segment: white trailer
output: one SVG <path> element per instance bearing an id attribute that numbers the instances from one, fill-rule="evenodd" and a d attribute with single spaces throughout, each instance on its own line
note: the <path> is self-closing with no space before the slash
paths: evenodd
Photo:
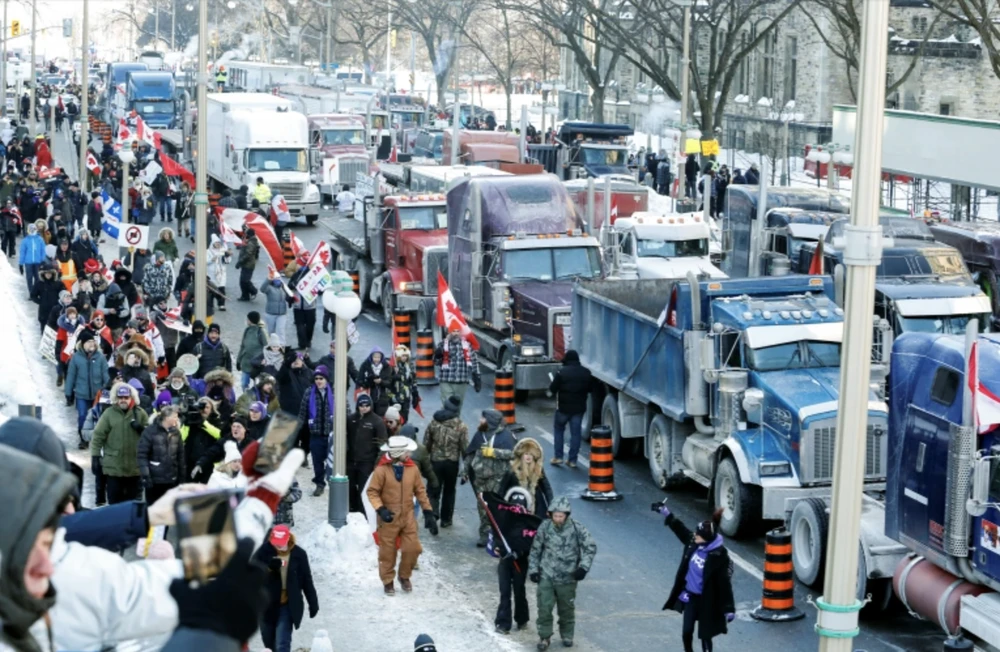
<path id="1" fill-rule="evenodd" d="M 319 218 L 320 190 L 310 179 L 311 160 L 315 157 L 310 150 L 307 120 L 303 114 L 293 111 L 290 102 L 286 99 L 262 93 L 209 94 L 206 120 L 208 141 L 207 161 L 208 173 L 215 185 L 238 191 L 242 184 L 253 190 L 257 178 L 262 178 L 274 194 L 282 194 L 292 216 L 303 216 L 310 225 Z"/>
<path id="2" fill-rule="evenodd" d="M 284 84 L 309 84 L 311 77 L 311 73 L 308 67 L 303 65 L 273 64 L 258 62 L 229 60 L 222 63 L 227 72 L 226 85 L 227 90 L 251 92 L 260 92 L 267 91 Z"/>

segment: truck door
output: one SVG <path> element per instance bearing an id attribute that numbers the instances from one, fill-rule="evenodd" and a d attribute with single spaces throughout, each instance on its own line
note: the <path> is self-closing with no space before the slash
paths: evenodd
<path id="1" fill-rule="evenodd" d="M 400 225 L 400 221 L 397 207 L 392 207 L 387 210 L 384 210 L 381 215 L 381 227 L 383 234 L 385 245 L 385 263 L 387 268 L 402 266 L 398 256 L 401 255 L 401 247 L 399 241 L 400 235 L 399 231 Z"/>
<path id="2" fill-rule="evenodd" d="M 994 459 L 991 464 L 991 478 L 988 495 L 988 499 L 991 505 L 982 516 L 976 519 L 973 537 L 975 550 L 973 565 L 981 572 L 995 579 L 1000 578 L 1000 510 L 996 506 L 1000 501 L 1000 460 Z M 990 448 L 1000 443 L 1000 437 L 994 434 L 985 436 L 983 442 L 985 448 Z"/>

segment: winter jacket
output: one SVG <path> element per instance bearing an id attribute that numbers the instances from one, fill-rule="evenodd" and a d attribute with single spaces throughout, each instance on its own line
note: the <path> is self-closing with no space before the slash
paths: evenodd
<path id="1" fill-rule="evenodd" d="M 133 273 L 125 267 L 120 267 L 115 271 L 113 284 L 117 284 L 121 291 L 125 296 L 129 307 L 137 305 L 139 301 L 138 291 L 133 280 Z M 141 263 L 145 264 L 146 260 Z"/>
<path id="2" fill-rule="evenodd" d="M 587 399 L 592 389 L 593 383 L 591 372 L 581 365 L 578 354 L 574 349 L 566 352 L 562 366 L 551 381 L 549 391 L 557 396 L 557 409 L 560 413 L 569 415 L 584 414 L 586 410 Z"/>
<path id="3" fill-rule="evenodd" d="M 97 231 L 102 228 L 103 212 L 98 199 L 93 199 L 88 202 L 86 210 L 87 220 L 87 228 L 91 231 Z"/>
<path id="4" fill-rule="evenodd" d="M 412 361 L 402 362 L 398 358 L 394 367 L 392 381 L 390 385 L 389 399 L 392 404 L 398 404 L 402 406 L 417 405 L 421 402 L 414 367 Z"/>
<path id="5" fill-rule="evenodd" d="M 290 364 L 295 357 L 295 353 L 286 354 L 285 362 L 277 374 L 279 403 L 282 409 L 297 415 L 302 405 L 304 393 L 313 383 L 313 369 L 307 363 L 296 369 Z"/>
<path id="6" fill-rule="evenodd" d="M 465 452 L 466 467 L 469 471 L 469 476 L 477 490 L 485 492 L 490 491 L 495 492 L 508 469 L 510 460 L 513 459 L 513 450 L 516 440 L 509 430 L 504 426 L 498 426 L 495 430 L 488 432 L 477 430 Z M 486 457 L 481 450 L 485 447 L 493 447 L 493 457 Z"/>
<path id="7" fill-rule="evenodd" d="M 296 545 L 294 535 L 290 535 L 289 552 L 285 584 L 285 590 L 292 623 L 296 629 L 300 627 L 305 607 L 303 596 L 308 604 L 311 618 L 319 611 L 319 603 L 310 568 L 308 556 L 304 549 Z M 264 621 L 273 624 L 277 623 L 281 605 L 282 586 L 281 569 L 269 569 L 269 562 L 277 556 L 277 549 L 267 540 L 254 556 L 268 571 L 266 586 L 270 600 L 262 617 Z"/>
<path id="8" fill-rule="evenodd" d="M 220 429 L 200 418 L 188 419 L 186 424 L 181 426 L 180 434 L 183 444 L 184 468 L 193 469 L 206 454 L 213 448 L 214 444 L 220 440 Z M 201 472 L 194 480 L 206 483 L 212 471 L 211 467 L 201 467 Z M 187 482 L 186 475 L 181 481 Z"/>
<path id="9" fill-rule="evenodd" d="M 358 386 L 364 389 L 370 394 L 373 405 L 373 411 L 380 416 L 384 415 L 390 404 L 390 393 L 392 389 L 393 377 L 393 369 L 384 353 L 377 372 L 371 357 L 376 353 L 382 353 L 381 349 L 374 347 L 368 357 L 360 366 L 358 372 Z"/>
<path id="10" fill-rule="evenodd" d="M 434 352 L 433 361 L 438 370 L 438 377 L 441 382 L 467 384 L 471 379 L 475 384 L 480 377 L 480 372 L 477 353 L 465 339 L 455 339 L 450 336 L 438 344 Z"/>
<path id="11" fill-rule="evenodd" d="M 249 436 L 244 437 L 242 441 L 237 442 L 232 437 L 227 435 L 216 440 L 214 442 L 197 461 L 196 465 L 203 469 L 210 469 L 216 464 L 223 461 L 225 457 L 225 446 L 226 442 L 233 441 L 241 454 L 253 440 Z"/>
<path id="12" fill-rule="evenodd" d="M 38 304 L 37 320 L 41 323 L 47 322 L 51 312 L 59 303 L 59 293 L 65 289 L 64 285 L 58 280 L 46 280 L 41 277 L 32 290 L 31 296 L 31 300 Z"/>
<path id="13" fill-rule="evenodd" d="M 153 298 L 169 298 L 171 290 L 172 272 L 170 266 L 166 263 L 158 265 L 154 262 L 150 262 L 145 265 L 141 283 L 144 294 L 148 297 Z"/>
<path id="14" fill-rule="evenodd" d="M 161 238 L 154 243 L 153 250 L 154 254 L 161 251 L 164 255 L 167 261 L 173 261 L 178 259 L 179 255 L 178 248 L 175 240 L 172 237 L 169 241 Z M 170 230 L 165 228 L 161 230 L 161 236 L 165 230 L 166 231 Z"/>
<path id="15" fill-rule="evenodd" d="M 268 416 L 272 415 L 280 409 L 280 404 L 277 393 L 277 382 L 273 377 L 263 372 L 257 379 L 257 386 L 252 387 L 242 393 L 235 403 L 235 411 L 237 415 L 249 418 L 249 410 L 251 403 L 259 401 L 265 404 Z M 265 394 L 261 391 L 260 387 L 269 382 L 272 384 L 273 390 L 270 394 Z"/>
<path id="16" fill-rule="evenodd" d="M 235 267 L 237 269 L 241 269 L 254 270 L 259 256 L 260 248 L 259 242 L 255 236 L 251 236 L 246 238 L 244 245 L 240 251 Z"/>
<path id="17" fill-rule="evenodd" d="M 402 481 L 397 480 L 393 470 L 392 459 L 386 454 L 380 458 L 376 467 L 368 481 L 366 495 L 375 511 L 384 506 L 393 514 L 393 525 L 405 526 L 414 519 L 414 497 L 418 500 L 422 508 L 427 512 L 433 511 L 427 495 L 424 483 L 416 463 L 410 458 L 403 463 Z M 381 517 L 377 520 L 381 525 Z"/>
<path id="18" fill-rule="evenodd" d="M 70 359 L 65 378 L 65 392 L 67 397 L 73 396 L 77 399 L 92 401 L 109 382 L 108 361 L 99 348 L 92 354 L 87 353 L 79 347 Z"/>
<path id="19" fill-rule="evenodd" d="M 301 403 L 298 412 L 299 422 L 306 425 L 311 436 L 316 437 L 327 437 L 333 432 L 334 424 L 334 412 L 336 408 L 335 400 L 333 404 L 335 409 L 330 410 L 330 403 L 329 399 L 332 395 L 332 389 L 328 384 L 321 393 L 314 385 L 304 391 Z"/>
<path id="20" fill-rule="evenodd" d="M 19 248 L 19 261 L 21 265 L 41 264 L 45 259 L 45 244 L 43 239 L 37 234 L 26 236 L 22 241 Z"/>
<path id="21" fill-rule="evenodd" d="M 297 480 L 294 480 L 287 494 L 280 500 L 274 519 L 274 524 L 278 525 L 282 524 L 295 527 L 293 505 L 301 499 L 302 495 L 302 490 Z"/>
<path id="22" fill-rule="evenodd" d="M 148 424 L 148 416 L 138 405 L 138 394 L 132 389 L 133 400 L 131 406 L 124 412 L 115 404 L 104 411 L 95 429 L 90 447 L 91 457 L 102 457 L 102 467 L 105 475 L 116 477 L 138 477 L 137 451 L 140 434 Z M 116 395 L 118 386 L 124 386 L 117 382 L 112 389 L 112 396 Z"/>
<path id="23" fill-rule="evenodd" d="M 78 236 L 71 246 L 70 250 L 77 270 L 82 275 L 86 261 L 92 259 L 96 259 L 98 255 L 97 243 L 89 237 L 85 238 Z M 79 233 L 86 233 L 86 230 Z"/>
<path id="24" fill-rule="evenodd" d="M 546 516 L 553 499 L 553 491 L 551 485 L 542 468 L 540 476 L 535 486 L 532 498 L 534 514 L 542 519 Z M 515 470 L 511 469 L 506 472 L 495 493 L 506 501 L 508 499 L 507 492 L 514 487 L 521 487 L 530 492 L 530 489 L 523 480 L 519 478 Z M 519 447 L 515 447 L 515 461 L 521 452 Z M 519 441 L 519 446 L 533 439 Z M 541 467 L 543 462 L 540 458 L 536 463 Z"/>
<path id="25" fill-rule="evenodd" d="M 435 412 L 432 422 L 427 426 L 423 442 L 433 462 L 442 461 L 459 461 L 468 447 L 468 428 L 457 414 L 451 411 L 442 409 Z"/>
<path id="26" fill-rule="evenodd" d="M 748 185 L 759 185 L 759 172 L 754 169 L 750 169 L 745 172 L 744 177 L 745 183 Z"/>
<path id="27" fill-rule="evenodd" d="M 199 365 L 198 369 L 194 375 L 195 378 L 202 378 L 209 372 L 216 369 L 223 369 L 232 372 L 232 364 L 230 351 L 220 338 L 218 342 L 214 344 L 210 341 L 206 335 L 201 343 L 196 346 L 193 352 L 195 356 L 199 358 Z"/>
<path id="28" fill-rule="evenodd" d="M 207 273 L 208 277 L 217 287 L 221 288 L 225 287 L 227 279 L 227 266 L 229 251 L 223 245 L 221 240 L 217 235 L 212 234 L 212 243 L 209 247 L 206 256 Z"/>
<path id="29" fill-rule="evenodd" d="M 387 443 L 388 439 L 384 421 L 372 411 L 362 417 L 359 411 L 349 415 L 347 421 L 346 454 L 347 463 L 375 464 L 381 454 L 380 447 Z"/>
<path id="30" fill-rule="evenodd" d="M 726 614 L 736 612 L 731 580 L 733 572 L 733 566 L 727 549 L 722 545 L 707 552 L 702 574 L 702 606 L 698 614 L 698 625 L 699 637 L 703 639 L 727 633 Z M 680 612 L 684 612 L 684 603 L 678 598 L 685 589 L 686 577 L 691 558 L 699 546 L 694 541 L 694 534 L 675 516 L 671 514 L 665 518 L 665 524 L 677 537 L 685 547 L 682 557 L 675 576 L 675 582 L 663 609 L 673 609 Z"/>
<path id="31" fill-rule="evenodd" d="M 260 287 L 260 292 L 265 296 L 265 313 L 271 315 L 279 316 L 287 314 L 288 310 L 288 295 L 282 287 L 273 283 L 273 280 L 265 280 Z"/>
<path id="32" fill-rule="evenodd" d="M 185 354 L 193 354 L 195 349 L 204 337 L 205 333 L 205 325 L 200 321 L 195 321 L 192 325 L 192 333 L 185 335 L 178 344 L 176 354 L 178 358 Z"/>
<path id="33" fill-rule="evenodd" d="M 268 343 L 268 335 L 266 331 L 266 327 L 262 324 L 253 325 L 251 324 L 244 329 L 238 354 L 236 360 L 236 366 L 237 370 L 250 371 L 253 359 L 261 354 Z"/>
<path id="34" fill-rule="evenodd" d="M 122 261 L 125 266 L 132 270 L 132 274 L 131 283 L 134 288 L 142 286 L 147 265 L 152 261 L 152 255 L 149 249 L 139 249 L 130 253 L 126 253 Z M 123 285 L 123 291 L 127 292 Z M 132 301 L 132 306 L 136 303 Z"/>
<path id="35" fill-rule="evenodd" d="M 331 382 L 334 382 L 333 374 L 335 374 L 336 364 L 336 360 L 334 354 L 326 354 L 317 361 L 316 366 L 323 365 L 331 372 Z M 347 386 L 350 387 L 352 382 L 357 386 L 359 373 L 354 361 L 349 355 L 347 361 L 347 367 L 348 381 Z"/>
<path id="36" fill-rule="evenodd" d="M 428 452 L 425 446 L 418 442 L 416 450 L 411 453 L 410 458 L 416 463 L 421 474 L 426 479 L 428 487 L 438 487 L 440 482 L 435 472 Z M 399 430 L 398 434 L 417 441 L 417 428 L 409 424 L 404 424 Z M 387 433 L 391 436 L 397 433 Z"/>
<path id="37" fill-rule="evenodd" d="M 558 526 L 550 519 L 545 520 L 537 531 L 530 553 L 528 571 L 529 575 L 537 573 L 544 579 L 556 584 L 567 584 L 576 582 L 574 574 L 578 568 L 589 572 L 597 550 L 596 544 L 588 530 L 570 517 L 568 513 L 564 525 Z M 558 507 L 558 500 L 563 500 L 568 511 L 569 501 L 564 498 L 553 500 L 552 508 Z"/>
<path id="38" fill-rule="evenodd" d="M 167 485 L 174 486 L 187 480 L 184 446 L 179 429 L 171 433 L 158 422 L 154 421 L 143 431 L 138 444 L 137 457 L 140 475 L 144 485 Z"/>
<path id="39" fill-rule="evenodd" d="M 113 330 L 122 329 L 129 318 L 131 305 L 119 285 L 115 283 L 111 283 L 108 287 L 107 292 L 102 295 L 98 300 L 97 309 L 102 311 L 105 315 L 107 325 Z"/>

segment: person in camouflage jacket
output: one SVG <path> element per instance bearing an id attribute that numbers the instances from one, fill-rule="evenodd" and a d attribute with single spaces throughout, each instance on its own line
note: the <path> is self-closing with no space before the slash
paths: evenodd
<path id="1" fill-rule="evenodd" d="M 537 629 L 540 639 L 537 648 L 542 651 L 548 649 L 553 631 L 552 607 L 558 610 L 560 635 L 564 646 L 570 647 L 573 642 L 575 623 L 575 600 L 577 584 L 585 578 L 591 567 L 597 550 L 597 546 L 588 530 L 570 517 L 571 509 L 569 498 L 560 495 L 552 501 L 549 511 L 551 519 L 544 521 L 537 531 L 530 551 L 528 571 L 529 579 L 537 585 Z"/>
<path id="2" fill-rule="evenodd" d="M 465 452 L 466 477 L 471 480 L 475 494 L 496 493 L 513 457 L 513 450 L 517 439 L 505 425 L 502 413 L 494 409 L 487 409 L 482 412 L 482 416 L 477 430 Z M 477 500 L 480 520 L 478 547 L 485 547 L 491 527 L 487 514 L 481 502 Z"/>
<path id="3" fill-rule="evenodd" d="M 423 442 L 439 482 L 438 486 L 429 488 L 430 499 L 435 511 L 441 519 L 440 527 L 445 528 L 452 525 L 456 493 L 456 486 L 460 472 L 460 462 L 468 446 L 468 427 L 462 422 L 459 412 L 462 403 L 453 395 L 446 403 L 445 407 L 435 413 L 425 433 Z"/>

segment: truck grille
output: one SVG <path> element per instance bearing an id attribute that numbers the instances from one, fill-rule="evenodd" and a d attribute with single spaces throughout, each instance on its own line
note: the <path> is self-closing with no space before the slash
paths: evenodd
<path id="1" fill-rule="evenodd" d="M 339 167 L 339 180 L 341 184 L 345 184 L 354 187 L 356 183 L 358 173 L 366 174 L 368 170 L 368 159 L 341 159 Z"/>
<path id="2" fill-rule="evenodd" d="M 800 481 L 804 484 L 827 483 L 832 481 L 836 443 L 836 419 L 822 421 L 802 434 L 800 450 Z M 887 461 L 886 432 L 888 427 L 883 420 L 867 425 L 866 441 L 865 476 L 867 480 L 883 479 L 886 475 Z"/>
<path id="3" fill-rule="evenodd" d="M 438 272 L 440 271 L 447 281 L 448 275 L 448 253 L 446 248 L 440 247 L 433 247 L 425 250 L 423 258 L 423 263 L 424 295 L 436 296 L 438 292 Z"/>
<path id="4" fill-rule="evenodd" d="M 286 201 L 301 201 L 304 196 L 304 186 L 300 183 L 276 183 L 269 186 L 273 195 L 282 195 Z"/>

